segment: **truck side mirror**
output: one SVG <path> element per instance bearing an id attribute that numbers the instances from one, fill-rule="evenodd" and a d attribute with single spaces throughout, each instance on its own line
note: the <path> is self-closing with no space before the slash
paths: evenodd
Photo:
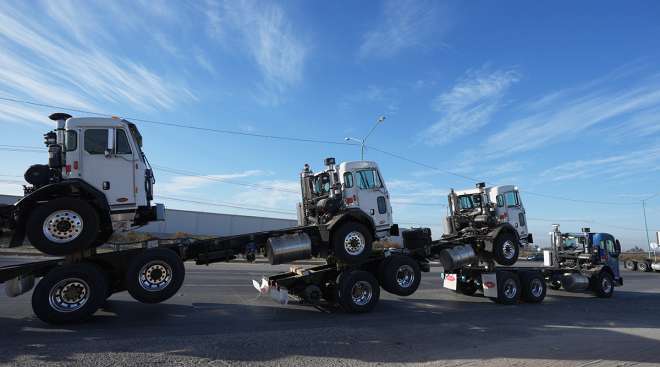
<path id="1" fill-rule="evenodd" d="M 104 154 L 106 158 L 110 158 L 113 154 L 114 150 L 114 129 L 110 128 L 108 129 L 107 130 L 107 146 L 105 151 Z"/>
<path id="2" fill-rule="evenodd" d="M 615 252 L 617 256 L 621 253 L 621 247 L 620 242 L 617 238 L 615 241 Z"/>

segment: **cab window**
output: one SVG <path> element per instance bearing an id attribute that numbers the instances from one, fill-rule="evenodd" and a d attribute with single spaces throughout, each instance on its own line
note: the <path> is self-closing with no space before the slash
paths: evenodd
<path id="1" fill-rule="evenodd" d="M 381 181 L 376 170 L 371 169 L 369 170 L 362 170 L 357 172 L 358 178 L 358 187 L 361 189 L 371 189 L 378 188 L 382 187 Z"/>
<path id="2" fill-rule="evenodd" d="M 117 129 L 116 132 L 116 154 L 132 154 L 131 148 L 126 134 L 124 130 L 122 129 Z"/>
<path id="3" fill-rule="evenodd" d="M 503 195 L 497 195 L 496 199 L 497 201 L 497 206 L 500 207 L 504 207 L 504 199 Z"/>
<path id="4" fill-rule="evenodd" d="M 87 129 L 84 133 L 84 150 L 90 154 L 104 154 L 106 149 L 108 145 L 108 129 Z"/>
<path id="5" fill-rule="evenodd" d="M 353 180 L 353 176 L 351 172 L 347 172 L 345 173 L 344 174 L 344 187 L 347 188 L 352 188 L 354 184 Z"/>
<path id="6" fill-rule="evenodd" d="M 78 144 L 77 139 L 78 139 L 77 132 L 74 130 L 67 130 L 65 138 L 65 147 L 67 152 L 78 150 L 77 149 Z"/>
<path id="7" fill-rule="evenodd" d="M 474 208 L 474 204 L 471 196 L 465 195 L 467 196 L 460 196 L 459 199 L 459 203 L 460 209 L 472 209 Z"/>
<path id="8" fill-rule="evenodd" d="M 608 253 L 611 254 L 615 254 L 616 252 L 614 241 L 610 240 L 612 239 L 609 239 L 605 240 L 605 247 Z"/>
<path id="9" fill-rule="evenodd" d="M 507 207 L 511 207 L 518 206 L 519 204 L 518 197 L 514 191 L 512 191 L 504 194 L 505 200 Z"/>

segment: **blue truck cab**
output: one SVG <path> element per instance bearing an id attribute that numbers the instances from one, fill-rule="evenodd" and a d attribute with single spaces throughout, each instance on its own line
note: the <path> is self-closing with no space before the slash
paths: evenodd
<path id="1" fill-rule="evenodd" d="M 575 233 L 562 233 L 562 248 L 559 249 L 560 262 L 571 264 L 582 269 L 588 269 L 591 271 L 607 271 L 611 273 L 615 285 L 619 286 L 623 285 L 623 280 L 620 273 L 619 264 L 619 256 L 621 252 L 620 242 L 612 235 L 608 233 L 591 232 L 589 228 L 582 228 L 583 232 Z"/>

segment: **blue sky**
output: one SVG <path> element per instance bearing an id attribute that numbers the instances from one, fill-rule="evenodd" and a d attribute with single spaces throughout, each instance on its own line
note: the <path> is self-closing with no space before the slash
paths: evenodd
<path id="1" fill-rule="evenodd" d="M 660 191 L 660 66 L 660 5 L 653 1 L 623 2 L 600 1 L 536 3 L 523 2 L 395 1 L 375 2 L 138 1 L 114 2 L 66 1 L 37 2 L 7 1 L 0 3 L 0 96 L 123 116 L 264 135 L 275 135 L 343 142 L 345 137 L 363 137 L 381 114 L 388 118 L 370 137 L 367 158 L 378 161 L 392 194 L 395 220 L 403 223 L 430 226 L 439 234 L 444 207 L 423 204 L 444 203 L 447 189 L 473 187 L 474 181 L 451 175 L 447 171 L 497 184 L 512 183 L 520 187 L 535 237 L 545 241 L 552 222 L 560 222 L 564 230 L 576 230 L 585 225 L 617 235 L 626 247 L 643 244 L 641 200 Z M 306 161 L 318 169 L 327 155 L 343 160 L 359 159 L 359 147 L 333 144 L 286 141 L 170 127 L 138 122 L 145 139 L 145 151 L 155 166 L 210 175 L 210 179 L 157 169 L 157 195 L 201 201 L 197 203 L 161 199 L 168 207 L 259 215 L 257 211 L 209 205 L 227 203 L 258 209 L 268 208 L 278 210 L 265 215 L 291 217 L 297 200 L 298 173 Z M 42 134 L 52 126 L 47 117 L 54 109 L 0 101 L 1 145 L 41 146 Z M 45 153 L 19 152 L 0 149 L 3 163 L 0 192 L 20 194 L 20 176 L 28 165 L 46 161 Z M 660 229 L 660 199 L 648 201 L 649 228 Z M 440 169 L 434 170 L 382 153 L 381 149 Z M 588 202 L 561 200 L 547 196 L 564 197 Z"/>

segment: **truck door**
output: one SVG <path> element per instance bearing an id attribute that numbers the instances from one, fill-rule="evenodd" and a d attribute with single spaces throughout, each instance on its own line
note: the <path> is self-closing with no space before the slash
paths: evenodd
<path id="1" fill-rule="evenodd" d="M 134 150 L 131 146 L 126 131 L 120 128 L 86 128 L 84 132 L 81 170 L 83 179 L 88 183 L 104 193 L 111 208 L 121 206 L 135 206 Z"/>
<path id="2" fill-rule="evenodd" d="M 378 170 L 374 168 L 360 170 L 356 172 L 356 182 L 358 189 L 358 200 L 360 209 L 372 217 L 377 230 L 389 229 L 392 223 L 392 213 L 389 201 L 389 195 L 386 188 L 383 183 Z"/>
<path id="3" fill-rule="evenodd" d="M 506 216 L 508 221 L 518 232 L 519 236 L 522 240 L 526 240 L 528 233 L 526 219 L 526 215 L 520 199 L 518 191 L 510 191 L 503 194 L 504 203 L 506 207 Z"/>
<path id="4" fill-rule="evenodd" d="M 612 270 L 614 274 L 614 278 L 617 279 L 620 277 L 619 268 L 619 259 L 620 247 L 617 243 L 613 236 L 608 234 L 603 234 L 600 240 L 600 245 L 602 249 L 605 259 L 605 264 L 609 266 Z M 601 255 L 601 260 L 603 257 Z"/>

